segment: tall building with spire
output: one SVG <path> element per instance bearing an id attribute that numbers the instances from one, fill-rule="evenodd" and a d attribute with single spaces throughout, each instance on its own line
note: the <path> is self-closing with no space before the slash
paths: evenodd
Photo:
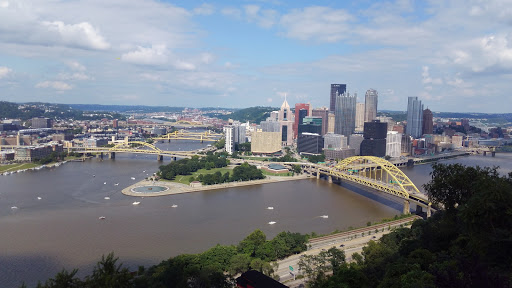
<path id="1" fill-rule="evenodd" d="M 341 95 L 345 93 L 346 91 L 346 84 L 331 84 L 330 97 L 330 101 L 329 112 L 331 113 L 335 113 L 336 107 L 336 96 L 337 94 Z"/>
<path id="2" fill-rule="evenodd" d="M 278 122 L 280 123 L 281 129 L 281 138 L 283 145 L 284 145 L 288 146 L 293 144 L 293 134 L 294 118 L 289 105 L 286 99 L 286 95 L 285 94 L 285 99 L 279 111 L 278 116 Z"/>
<path id="3" fill-rule="evenodd" d="M 433 134 L 433 114 L 430 109 L 426 108 L 428 109 L 423 110 L 423 129 L 422 134 Z"/>
<path id="4" fill-rule="evenodd" d="M 423 122 L 423 106 L 420 100 L 418 100 L 418 97 L 408 97 L 407 121 L 406 134 L 415 138 L 419 138 L 422 136 Z"/>
<path id="5" fill-rule="evenodd" d="M 337 92 L 336 97 L 335 122 L 335 134 L 339 134 L 348 137 L 355 132 L 356 103 L 357 94 L 351 95 L 347 92 L 340 95 Z"/>
<path id="6" fill-rule="evenodd" d="M 377 90 L 372 89 L 370 89 L 366 91 L 365 98 L 365 111 L 364 122 L 370 122 L 376 119 L 377 115 L 378 94 Z"/>

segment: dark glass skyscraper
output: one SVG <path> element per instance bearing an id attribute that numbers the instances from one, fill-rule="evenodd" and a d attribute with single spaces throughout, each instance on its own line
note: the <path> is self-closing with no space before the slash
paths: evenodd
<path id="1" fill-rule="evenodd" d="M 335 113 L 336 107 L 336 93 L 338 93 L 340 95 L 344 94 L 346 91 L 346 84 L 331 84 L 330 101 L 329 112 L 331 113 Z"/>
<path id="2" fill-rule="evenodd" d="M 344 94 L 336 96 L 335 122 L 334 133 L 343 135 L 347 137 L 354 133 L 355 128 L 355 124 L 356 104 L 357 94 L 351 95 L 348 93 L 344 93 Z"/>

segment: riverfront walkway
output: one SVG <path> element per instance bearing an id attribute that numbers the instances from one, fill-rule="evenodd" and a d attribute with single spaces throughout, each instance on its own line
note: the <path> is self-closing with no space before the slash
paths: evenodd
<path id="1" fill-rule="evenodd" d="M 241 187 L 255 185 L 290 181 L 307 179 L 313 177 L 309 175 L 298 175 L 296 176 L 267 176 L 267 178 L 259 180 L 255 180 L 240 182 L 233 182 L 195 187 L 179 183 L 168 181 L 159 181 L 143 180 L 123 189 L 122 192 L 124 195 L 140 197 L 148 197 L 165 196 L 179 194 L 214 190 L 221 189 Z M 143 187 L 146 186 L 160 186 L 169 188 L 165 191 L 157 192 L 134 192 L 133 189 L 139 187 Z"/>

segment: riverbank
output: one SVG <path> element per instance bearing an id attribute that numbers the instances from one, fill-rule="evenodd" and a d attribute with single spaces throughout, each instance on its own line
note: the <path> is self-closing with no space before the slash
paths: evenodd
<path id="1" fill-rule="evenodd" d="M 4 176 L 12 174 L 17 173 L 25 172 L 29 170 L 39 170 L 45 168 L 50 168 L 57 167 L 67 162 L 68 161 L 65 161 L 61 162 L 55 162 L 47 164 L 42 165 L 33 163 L 29 163 L 15 164 L 7 165 L 8 167 L 4 166 L 0 166 L 0 175 L 4 175 Z"/>
<path id="2" fill-rule="evenodd" d="M 232 182 L 212 185 L 208 185 L 196 187 L 192 187 L 188 185 L 167 181 L 157 181 L 143 180 L 123 189 L 121 192 L 125 195 L 129 196 L 144 197 L 166 196 L 171 195 L 212 190 L 221 189 L 241 187 L 255 185 L 289 181 L 300 180 L 311 178 L 309 175 L 299 175 L 297 176 L 285 176 L 281 177 L 275 176 L 267 176 L 267 178 L 259 180 L 254 180 L 242 182 Z M 134 192 L 133 189 L 138 187 L 142 187 L 145 186 L 162 186 L 168 188 L 166 191 L 158 192 Z"/>

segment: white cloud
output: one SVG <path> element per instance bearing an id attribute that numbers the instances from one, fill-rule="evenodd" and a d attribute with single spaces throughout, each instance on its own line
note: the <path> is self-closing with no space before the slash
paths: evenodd
<path id="1" fill-rule="evenodd" d="M 90 49 L 103 50 L 107 49 L 111 46 L 104 38 L 97 29 L 95 29 L 89 22 L 83 22 L 76 24 L 66 24 L 61 21 L 55 21 L 51 22 L 47 21 L 43 21 L 41 24 L 49 31 L 57 33 L 57 37 L 55 40 L 63 44 L 81 48 Z"/>
<path id="2" fill-rule="evenodd" d="M 435 85 L 439 85 L 443 83 L 442 79 L 440 78 L 433 78 L 430 76 L 429 67 L 427 66 L 423 66 L 422 69 L 422 75 L 423 81 L 422 79 L 423 84 L 427 85 L 431 84 Z M 430 89 L 431 91 L 432 87 L 430 87 Z"/>
<path id="3" fill-rule="evenodd" d="M 0 66 L 0 79 L 4 78 L 5 77 L 11 72 L 13 71 L 9 68 L 4 66 Z"/>
<path id="4" fill-rule="evenodd" d="M 222 8 L 221 12 L 223 15 L 237 19 L 240 19 L 242 13 L 240 9 L 234 8 L 232 7 Z"/>
<path id="5" fill-rule="evenodd" d="M 58 81 L 44 81 L 44 82 L 37 83 L 35 87 L 38 88 L 51 88 L 60 91 L 69 90 L 73 88 L 72 86 L 64 82 Z"/>
<path id="6" fill-rule="evenodd" d="M 302 40 L 315 40 L 323 42 L 335 42 L 349 37 L 351 33 L 351 27 L 350 22 L 354 20 L 354 17 L 345 10 L 341 9 L 334 9 L 327 7 L 314 6 L 301 9 L 296 9 L 289 13 L 282 16 L 280 23 L 286 31 L 285 34 L 287 37 Z"/>
<path id="7" fill-rule="evenodd" d="M 213 5 L 205 3 L 202 4 L 202 5 L 193 9 L 193 13 L 197 15 L 210 15 L 214 13 L 215 11 L 215 9 Z"/>
<path id="8" fill-rule="evenodd" d="M 153 45 L 150 47 L 143 47 L 139 46 L 135 51 L 128 52 L 122 55 L 121 58 L 123 61 L 135 64 L 150 65 L 162 65 L 167 63 L 168 59 L 168 51 L 166 45 L 159 44 L 161 45 Z"/>
<path id="9" fill-rule="evenodd" d="M 9 6 L 9 2 L 7 1 L 0 1 L 0 8 L 8 8 Z"/>
<path id="10" fill-rule="evenodd" d="M 173 63 L 175 64 L 173 64 L 176 69 L 183 70 L 189 70 L 189 71 L 197 69 L 196 68 L 196 66 L 192 63 L 180 60 L 178 60 Z"/>
<path id="11" fill-rule="evenodd" d="M 68 67 L 75 71 L 85 71 L 86 69 L 87 68 L 78 62 L 76 61 L 67 61 L 66 63 Z"/>
<path id="12" fill-rule="evenodd" d="M 270 9 L 262 9 L 256 5 L 246 5 L 244 8 L 247 19 L 247 21 L 257 23 L 260 27 L 265 28 L 270 28 L 276 23 L 278 14 L 277 11 Z"/>
<path id="13" fill-rule="evenodd" d="M 496 35 L 490 35 L 469 40 L 457 46 L 451 56 L 452 63 L 459 66 L 469 73 L 512 73 L 512 34 L 500 34 Z"/>
<path id="14" fill-rule="evenodd" d="M 82 80 L 80 81 L 88 80 L 92 80 L 92 77 L 84 73 L 80 72 L 77 72 L 73 73 L 60 73 L 58 76 L 59 79 L 64 80 Z"/>

